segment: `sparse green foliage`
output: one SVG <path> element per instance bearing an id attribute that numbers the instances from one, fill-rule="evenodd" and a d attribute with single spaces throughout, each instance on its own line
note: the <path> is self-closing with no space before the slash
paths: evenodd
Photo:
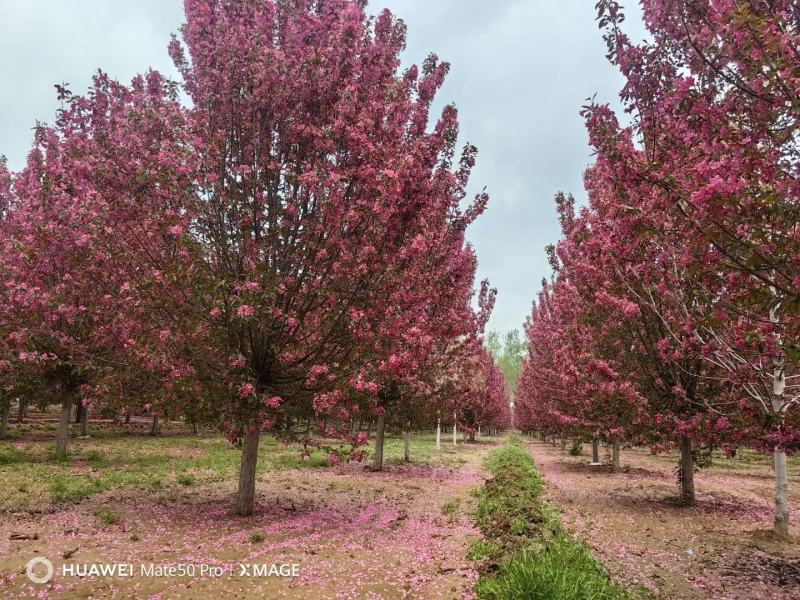
<path id="1" fill-rule="evenodd" d="M 178 483 L 185 486 L 191 486 L 195 485 L 196 481 L 195 477 L 193 475 L 186 473 L 182 473 L 178 475 L 177 480 Z"/>
<path id="2" fill-rule="evenodd" d="M 460 510 L 461 500 L 460 498 L 454 498 L 447 501 L 442 507 L 442 513 L 447 517 L 449 522 L 452 523 L 456 521 Z"/>
<path id="3" fill-rule="evenodd" d="M 105 525 L 111 525 L 120 522 L 121 518 L 118 512 L 112 509 L 106 508 L 100 508 L 95 511 L 95 516 Z"/>
<path id="4" fill-rule="evenodd" d="M 257 544 L 262 543 L 265 539 L 265 537 L 263 533 L 259 532 L 255 532 L 253 533 L 252 533 L 249 539 L 252 545 L 253 544 Z"/>

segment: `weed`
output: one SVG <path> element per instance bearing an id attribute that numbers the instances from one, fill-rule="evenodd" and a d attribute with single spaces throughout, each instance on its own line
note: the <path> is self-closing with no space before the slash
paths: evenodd
<path id="1" fill-rule="evenodd" d="M 97 518 L 105 525 L 111 525 L 120 522 L 121 518 L 118 512 L 108 508 L 99 508 L 94 513 Z"/>
<path id="2" fill-rule="evenodd" d="M 193 475 L 186 473 L 182 473 L 177 476 L 177 482 L 182 485 L 187 486 L 191 486 L 195 485 L 196 481 L 195 477 Z"/>
<path id="3" fill-rule="evenodd" d="M 252 544 L 257 544 L 262 543 L 265 539 L 265 537 L 263 533 L 259 532 L 256 532 L 252 533 L 249 539 Z"/>
<path id="4" fill-rule="evenodd" d="M 454 523 L 457 519 L 459 514 L 461 502 L 461 498 L 453 498 L 444 503 L 442 507 L 442 512 L 448 519 L 449 523 Z"/>

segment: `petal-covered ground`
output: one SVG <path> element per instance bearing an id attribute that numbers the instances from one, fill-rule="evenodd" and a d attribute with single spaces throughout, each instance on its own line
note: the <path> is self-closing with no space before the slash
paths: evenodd
<path id="1" fill-rule="evenodd" d="M 119 489 L 94 495 L 77 504 L 52 506 L 45 511 L 6 511 L 0 523 L 0 595 L 4 598 L 333 598 L 471 598 L 477 571 L 465 557 L 471 542 L 477 535 L 467 514 L 472 498 L 469 492 L 482 483 L 481 461 L 496 443 L 486 442 L 442 449 L 451 458 L 440 466 L 434 460 L 424 464 L 390 464 L 384 473 L 370 473 L 360 463 L 326 468 L 294 468 L 265 472 L 259 476 L 256 514 L 243 518 L 231 514 L 235 480 L 231 478 L 188 488 L 169 487 L 164 494 L 138 489 Z M 134 577 L 60 576 L 61 564 L 134 564 Z M 25 564 L 34 556 L 46 556 L 55 565 L 56 577 L 46 585 L 33 585 L 25 574 Z M 240 565 L 299 564 L 299 577 L 286 577 L 239 574 Z M 194 565 L 194 574 L 172 577 L 141 576 L 140 565 Z M 200 565 L 219 566 L 223 574 L 199 573 Z M 104 522 L 103 514 L 115 515 Z"/>
<path id="2" fill-rule="evenodd" d="M 800 598 L 800 546 L 798 542 L 800 515 L 797 505 L 800 495 L 794 493 L 792 541 L 778 541 L 771 533 L 773 479 L 767 458 L 754 457 L 750 460 L 714 459 L 711 467 L 700 470 L 696 475 L 697 506 L 690 508 L 676 506 L 677 483 L 673 473 L 676 456 L 653 456 L 645 449 L 624 450 L 622 456 L 623 472 L 618 474 L 588 466 L 586 455 L 575 457 L 549 444 L 534 442 L 528 446 L 546 481 L 546 500 L 564 509 L 564 526 L 588 542 L 595 553 L 609 568 L 617 579 L 630 585 L 641 585 L 666 598 L 758 599 L 762 600 Z M 791 472 L 790 485 L 796 485 L 796 468 Z"/>

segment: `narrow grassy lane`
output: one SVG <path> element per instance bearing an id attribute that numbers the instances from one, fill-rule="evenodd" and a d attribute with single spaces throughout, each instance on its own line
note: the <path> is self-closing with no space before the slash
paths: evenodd
<path id="1" fill-rule="evenodd" d="M 542 500 L 543 481 L 524 445 L 518 437 L 512 436 L 506 444 L 489 455 L 485 465 L 492 476 L 479 492 L 476 523 L 485 537 L 473 545 L 470 556 L 479 562 L 482 576 L 477 585 L 478 597 L 493 600 L 617 600 L 639 597 L 624 590 L 613 581 L 604 565 L 593 556 L 585 544 L 565 531 L 558 514 Z"/>

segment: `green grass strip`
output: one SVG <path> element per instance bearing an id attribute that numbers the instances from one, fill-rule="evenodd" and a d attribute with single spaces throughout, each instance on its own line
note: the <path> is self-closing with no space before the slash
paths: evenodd
<path id="1" fill-rule="evenodd" d="M 631 594 L 614 583 L 604 565 L 592 555 L 585 543 L 565 532 L 559 518 L 541 499 L 543 481 L 520 438 L 513 435 L 504 446 L 490 454 L 485 465 L 492 476 L 479 492 L 475 519 L 484 536 L 470 549 L 469 558 L 482 561 L 481 567 L 482 575 L 476 588 L 479 598 L 490 600 L 613 600 L 634 598 Z"/>

